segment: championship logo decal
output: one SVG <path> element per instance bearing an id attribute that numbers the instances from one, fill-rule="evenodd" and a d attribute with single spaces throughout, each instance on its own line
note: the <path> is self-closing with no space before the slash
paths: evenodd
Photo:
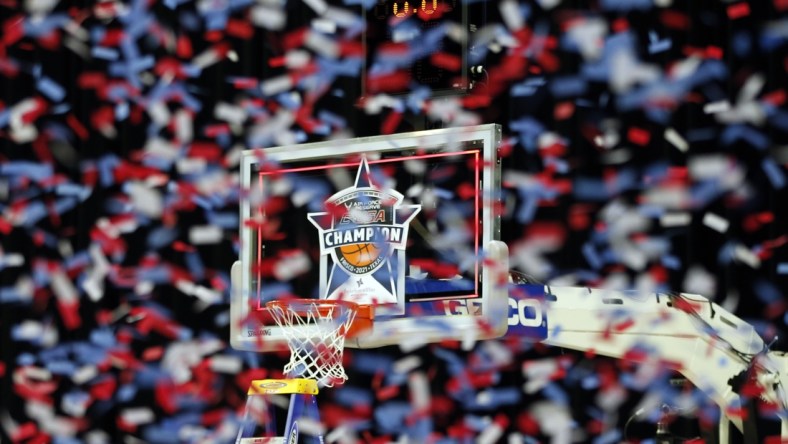
<path id="1" fill-rule="evenodd" d="M 421 209 L 421 205 L 403 205 L 404 196 L 393 189 L 381 189 L 372 183 L 366 159 L 362 158 L 354 186 L 339 191 L 325 202 L 325 206 L 329 211 L 308 214 L 308 218 L 318 228 L 321 254 L 321 297 L 328 298 L 346 297 L 358 303 L 401 303 L 397 295 L 403 293 L 404 281 L 404 259 L 409 223 Z"/>

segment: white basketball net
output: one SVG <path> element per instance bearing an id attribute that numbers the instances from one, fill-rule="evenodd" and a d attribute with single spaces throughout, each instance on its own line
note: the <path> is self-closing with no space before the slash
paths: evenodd
<path id="1" fill-rule="evenodd" d="M 320 300 L 294 300 L 268 305 L 269 310 L 277 324 L 282 327 L 291 352 L 290 361 L 283 367 L 286 376 L 313 379 L 325 386 L 330 387 L 337 383 L 343 383 L 347 378 L 342 362 L 345 336 L 356 314 L 356 305 L 352 303 Z"/>

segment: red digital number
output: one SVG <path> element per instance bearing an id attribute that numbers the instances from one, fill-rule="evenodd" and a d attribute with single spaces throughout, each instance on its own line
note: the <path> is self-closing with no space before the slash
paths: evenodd
<path id="1" fill-rule="evenodd" d="M 431 9 L 427 9 L 427 0 L 422 0 L 421 9 L 422 12 L 428 15 L 429 15 L 433 14 L 436 10 L 438 1 L 436 0 L 432 0 L 432 5 Z"/>
<path id="2" fill-rule="evenodd" d="M 400 2 L 396 2 L 393 2 L 393 12 L 394 16 L 399 17 L 404 17 L 410 13 L 410 7 L 408 1 L 405 1 L 403 6 L 400 10 L 399 4 Z"/>
<path id="3" fill-rule="evenodd" d="M 397 17 L 404 17 L 412 13 L 416 12 L 416 9 L 411 9 L 410 5 L 408 1 L 400 2 L 395 1 L 394 0 L 392 8 L 393 15 Z M 421 0 L 421 11 L 423 14 L 430 15 L 436 12 L 438 5 L 438 0 L 431 0 L 431 8 L 428 9 L 428 0 Z M 402 4 L 400 7 L 400 3 Z"/>

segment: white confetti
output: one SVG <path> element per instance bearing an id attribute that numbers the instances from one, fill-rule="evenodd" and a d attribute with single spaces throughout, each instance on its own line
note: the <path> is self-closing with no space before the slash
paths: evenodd
<path id="1" fill-rule="evenodd" d="M 0 269 L 7 267 L 18 267 L 24 265 L 25 262 L 23 254 L 15 253 L 4 254 L 0 249 Z"/>
<path id="2" fill-rule="evenodd" d="M 152 120 L 162 127 L 166 127 L 170 122 L 171 117 L 171 113 L 167 106 L 164 102 L 160 101 L 155 101 L 147 105 L 147 111 Z"/>
<path id="3" fill-rule="evenodd" d="M 88 270 L 86 279 L 82 281 L 82 288 L 87 294 L 90 299 L 95 302 L 101 299 L 104 294 L 104 279 L 109 273 L 111 267 L 109 262 L 98 244 L 92 244 L 89 248 L 89 253 L 92 260 L 92 265 Z"/>
<path id="4" fill-rule="evenodd" d="M 311 31 L 307 33 L 304 45 L 308 48 L 325 57 L 335 59 L 339 54 L 339 46 L 336 41 L 318 32 Z"/>
<path id="5" fill-rule="evenodd" d="M 287 18 L 286 14 L 282 8 L 262 4 L 257 4 L 251 10 L 250 19 L 255 25 L 272 30 L 281 30 L 286 24 Z"/>
<path id="6" fill-rule="evenodd" d="M 686 212 L 673 212 L 671 213 L 666 213 L 660 216 L 660 225 L 666 228 L 685 226 L 689 225 L 691 223 L 692 217 L 690 213 Z"/>
<path id="7" fill-rule="evenodd" d="M 716 288 L 717 284 L 715 276 L 710 273 L 703 267 L 701 265 L 695 264 L 690 267 L 687 272 L 683 284 L 683 288 L 685 292 L 703 295 L 707 297 L 713 297 L 716 293 Z"/>
<path id="8" fill-rule="evenodd" d="M 727 232 L 729 225 L 729 221 L 726 219 L 716 214 L 712 213 L 705 213 L 703 220 L 703 224 L 712 229 L 721 233 Z"/>
<path id="9" fill-rule="evenodd" d="M 222 297 L 221 293 L 215 290 L 201 285 L 198 285 L 194 288 L 193 295 L 203 303 L 209 306 L 217 304 L 222 301 Z"/>
<path id="10" fill-rule="evenodd" d="M 761 260 L 750 249 L 743 245 L 740 244 L 735 246 L 734 251 L 734 257 L 743 263 L 748 265 L 753 268 L 759 268 L 761 264 Z"/>
<path id="11" fill-rule="evenodd" d="M 336 33 L 337 29 L 337 25 L 334 21 L 324 18 L 317 18 L 312 20 L 311 25 L 312 29 L 325 34 L 332 34 Z"/>
<path id="12" fill-rule="evenodd" d="M 654 82 L 660 78 L 662 72 L 655 66 L 639 62 L 634 54 L 627 50 L 621 49 L 611 54 L 612 68 L 610 78 L 610 85 L 612 90 L 617 93 L 626 93 L 638 84 Z"/>
<path id="13" fill-rule="evenodd" d="M 298 69 L 306 66 L 311 62 L 312 58 L 309 52 L 301 49 L 295 49 L 287 52 L 285 56 L 285 66 L 291 69 Z"/>
<path id="14" fill-rule="evenodd" d="M 499 8 L 503 19 L 506 25 L 510 30 L 515 31 L 520 30 L 524 24 L 524 18 L 519 9 L 519 3 L 513 0 L 505 0 L 499 3 Z"/>
<path id="15" fill-rule="evenodd" d="M 75 384 L 80 385 L 86 383 L 98 375 L 98 370 L 95 366 L 89 365 L 85 365 L 76 370 L 72 376 L 71 375 L 71 379 Z"/>
<path id="16" fill-rule="evenodd" d="M 327 3 L 323 0 L 304 0 L 305 5 L 306 4 L 314 11 L 318 14 L 321 15 L 327 11 L 328 7 Z"/>
<path id="17" fill-rule="evenodd" d="M 576 45 L 580 52 L 587 61 L 596 60 L 603 55 L 604 49 L 603 40 L 608 32 L 608 22 L 602 19 L 588 18 L 572 23 L 566 32 L 566 38 Z"/>
<path id="18" fill-rule="evenodd" d="M 236 374 L 242 370 L 242 362 L 239 357 L 230 355 L 215 355 L 210 358 L 209 364 L 212 371 L 220 373 L 231 374 Z"/>
<path id="19" fill-rule="evenodd" d="M 201 225 L 192 227 L 189 231 L 189 242 L 193 245 L 202 245 L 219 243 L 223 237 L 223 231 L 221 227 L 212 225 Z"/>
<path id="20" fill-rule="evenodd" d="M 187 109 L 180 109 L 175 112 L 174 122 L 175 126 L 175 134 L 179 143 L 189 143 L 193 138 L 193 115 Z"/>
<path id="21" fill-rule="evenodd" d="M 192 60 L 193 65 L 202 69 L 206 68 L 220 61 L 223 57 L 219 51 L 215 48 L 210 48 L 195 56 Z"/>
<path id="22" fill-rule="evenodd" d="M 724 101 L 713 102 L 705 104 L 703 108 L 704 113 L 709 114 L 713 114 L 722 112 L 730 110 L 730 103 L 726 100 L 722 100 Z"/>
<path id="23" fill-rule="evenodd" d="M 230 124 L 241 125 L 248 117 L 247 111 L 241 107 L 223 102 L 219 102 L 214 109 L 214 115 L 217 119 L 225 121 Z"/>
<path id="24" fill-rule="evenodd" d="M 431 402 L 429 378 L 422 372 L 415 372 L 409 375 L 408 380 L 410 399 L 413 410 L 417 412 L 427 411 L 429 409 Z"/>
<path id="25" fill-rule="evenodd" d="M 66 305 L 70 305 L 78 302 L 78 292 L 70 279 L 65 274 L 62 270 L 58 270 L 51 273 L 51 286 L 54 293 L 60 303 Z"/>
<path id="26" fill-rule="evenodd" d="M 411 356 L 407 356 L 396 361 L 393 365 L 392 369 L 395 373 L 404 374 L 408 373 L 412 371 L 422 365 L 422 360 L 417 356 L 413 355 Z"/>
<path id="27" fill-rule="evenodd" d="M 163 211 L 163 202 L 161 193 L 149 186 L 145 183 L 137 181 L 133 181 L 125 183 L 124 188 L 129 195 L 132 204 L 138 212 L 145 216 L 156 219 L 160 218 Z"/>
<path id="28" fill-rule="evenodd" d="M 665 131 L 664 136 L 667 141 L 673 145 L 678 149 L 683 152 L 687 152 L 689 149 L 689 145 L 687 141 L 673 128 L 667 128 Z"/>
<path id="29" fill-rule="evenodd" d="M 56 0 L 25 0 L 24 5 L 26 11 L 30 14 L 36 16 L 49 14 L 48 13 L 57 5 L 58 1 Z"/>
<path id="30" fill-rule="evenodd" d="M 208 162 L 204 158 L 194 157 L 185 157 L 177 160 L 176 163 L 176 168 L 178 172 L 185 175 L 198 174 L 204 172 L 208 166 Z"/>
<path id="31" fill-rule="evenodd" d="M 145 407 L 139 407 L 135 408 L 130 408 L 126 409 L 121 412 L 121 418 L 123 422 L 132 425 L 137 425 L 149 423 L 155 419 L 155 415 L 153 411 L 149 408 Z"/>
<path id="32" fill-rule="evenodd" d="M 11 130 L 10 134 L 12 139 L 18 143 L 26 143 L 31 142 L 38 137 L 38 131 L 35 125 L 31 123 L 26 123 L 23 117 L 29 113 L 35 111 L 38 106 L 38 102 L 31 98 L 22 101 L 12 107 L 10 114 L 9 125 Z"/>
<path id="33" fill-rule="evenodd" d="M 491 444 L 499 442 L 502 436 L 504 431 L 500 424 L 496 422 L 492 422 L 489 426 L 485 427 L 484 429 L 475 440 L 475 443 L 480 444 Z"/>

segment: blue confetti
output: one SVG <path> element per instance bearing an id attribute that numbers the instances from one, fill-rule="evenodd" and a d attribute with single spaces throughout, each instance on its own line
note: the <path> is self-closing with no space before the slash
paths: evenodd
<path id="1" fill-rule="evenodd" d="M 350 408 L 364 406 L 371 406 L 374 399 L 373 394 L 367 389 L 347 386 L 342 390 L 334 393 L 334 400 L 340 405 Z"/>
<path id="2" fill-rule="evenodd" d="M 596 249 L 591 243 L 585 243 L 582 249 L 583 255 L 588 262 L 591 267 L 595 269 L 599 269 L 603 266 L 603 262 Z"/>
<path id="3" fill-rule="evenodd" d="M 54 81 L 50 78 L 46 77 L 43 77 L 38 80 L 37 85 L 38 89 L 52 101 L 59 102 L 63 100 L 66 96 L 66 92 L 64 88 L 59 84 Z"/>
<path id="4" fill-rule="evenodd" d="M 53 175 L 52 165 L 48 164 L 36 163 L 24 161 L 11 161 L 0 164 L 0 174 L 8 176 L 21 176 L 26 177 L 38 182 L 44 181 Z"/>
<path id="5" fill-rule="evenodd" d="M 569 401 L 569 398 L 566 392 L 557 384 L 553 382 L 550 382 L 543 387 L 542 392 L 545 397 L 558 404 L 564 405 L 568 405 Z"/>
<path id="6" fill-rule="evenodd" d="M 91 48 L 91 54 L 94 58 L 106 60 L 111 61 L 115 61 L 119 59 L 120 55 L 118 51 L 112 48 L 98 46 Z"/>
<path id="7" fill-rule="evenodd" d="M 762 167 L 767 176 L 772 184 L 773 187 L 777 189 L 781 189 L 785 187 L 786 181 L 785 174 L 783 170 L 773 159 L 769 158 L 765 158 L 762 163 Z"/>
<path id="8" fill-rule="evenodd" d="M 759 130 L 745 125 L 729 125 L 723 132 L 721 136 L 721 142 L 725 145 L 732 145 L 732 144 L 740 141 L 748 143 L 754 147 L 763 150 L 767 149 L 770 143 L 769 138 Z"/>
<path id="9" fill-rule="evenodd" d="M 602 0 L 600 4 L 604 10 L 622 12 L 637 10 L 649 10 L 655 7 L 651 0 Z"/>
<path id="10" fill-rule="evenodd" d="M 765 280 L 757 280 L 754 285 L 754 289 L 757 297 L 765 304 L 771 304 L 783 300 L 784 296 L 774 284 Z"/>
<path id="11" fill-rule="evenodd" d="M 581 76 L 564 76 L 566 77 L 554 78 L 550 84 L 550 92 L 557 98 L 564 98 L 578 96 L 585 94 L 588 87 L 587 82 Z"/>
<path id="12" fill-rule="evenodd" d="M 614 429 L 606 432 L 602 435 L 598 437 L 593 440 L 593 444 L 611 444 L 621 442 L 622 437 L 621 433 L 618 429 Z"/>
<path id="13" fill-rule="evenodd" d="M 649 53 L 653 54 L 662 52 L 667 51 L 672 47 L 672 40 L 669 38 L 665 38 L 661 39 L 658 34 L 654 31 L 649 31 Z"/>

